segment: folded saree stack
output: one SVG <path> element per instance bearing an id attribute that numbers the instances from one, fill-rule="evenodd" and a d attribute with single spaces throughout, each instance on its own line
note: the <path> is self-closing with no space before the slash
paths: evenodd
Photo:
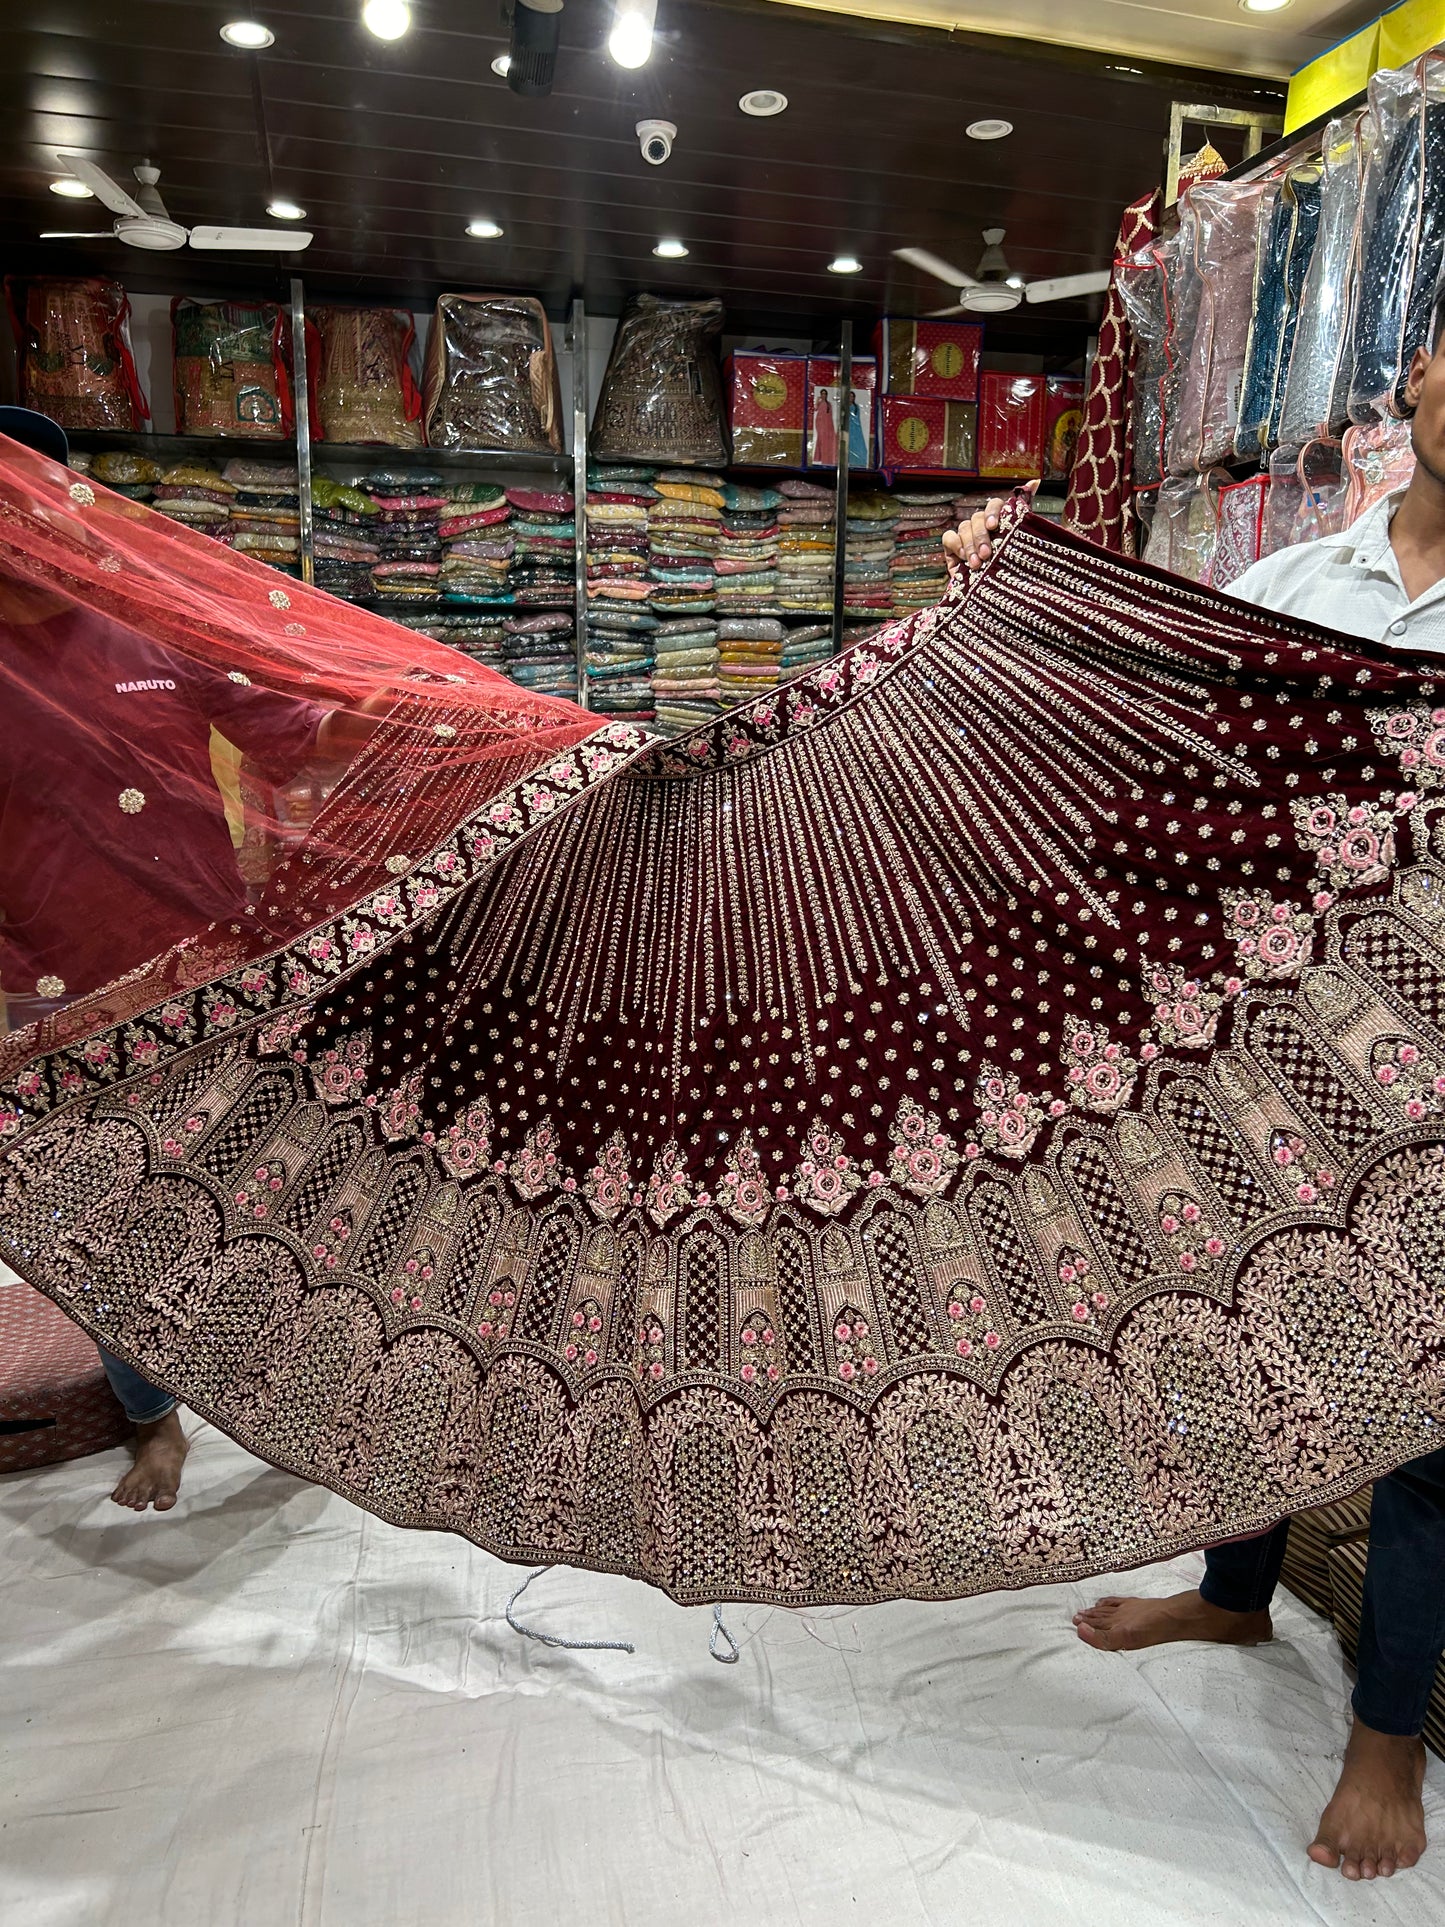
<path id="1" fill-rule="evenodd" d="M 779 512 L 778 563 L 778 608 L 785 614 L 829 614 L 832 607 L 836 525 L 836 491 L 831 487 L 790 478 L 778 484 L 783 499 Z"/>

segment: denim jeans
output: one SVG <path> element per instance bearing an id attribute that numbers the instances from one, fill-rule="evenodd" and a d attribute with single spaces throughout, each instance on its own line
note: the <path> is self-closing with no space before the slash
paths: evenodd
<path id="1" fill-rule="evenodd" d="M 1445 1453 L 1442 1449 L 1402 1466 L 1374 1485 L 1353 1711 L 1366 1726 L 1388 1735 L 1417 1735 L 1421 1730 L 1437 1665 L 1445 1646 Z M 1209 1549 L 1200 1594 L 1207 1602 L 1242 1613 L 1267 1607 L 1281 1571 L 1288 1528 L 1285 1521 L 1261 1537 Z"/>
<path id="2" fill-rule="evenodd" d="M 152 1384 L 133 1368 L 111 1354 L 102 1347 L 98 1347 L 101 1360 L 112 1389 L 132 1424 L 153 1423 L 167 1416 L 177 1405 L 177 1399 Z"/>

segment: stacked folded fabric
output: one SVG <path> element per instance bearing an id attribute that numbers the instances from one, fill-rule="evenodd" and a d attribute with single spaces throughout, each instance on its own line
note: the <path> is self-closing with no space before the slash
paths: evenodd
<path id="1" fill-rule="evenodd" d="M 662 619 L 654 635 L 656 657 L 653 678 L 657 727 L 662 734 L 673 735 L 709 722 L 720 713 L 719 650 L 719 624 L 712 616 L 699 614 Z"/>
<path id="2" fill-rule="evenodd" d="M 705 471 L 665 470 L 658 474 L 654 484 L 658 498 L 648 510 L 649 565 L 649 604 L 658 617 L 711 614 L 716 600 L 716 562 L 725 497 L 725 478 Z"/>
<path id="3" fill-rule="evenodd" d="M 442 474 L 430 471 L 382 470 L 363 477 L 359 485 L 373 499 L 379 512 L 370 525 L 370 538 L 378 544 L 379 558 L 371 569 L 371 597 L 384 606 L 416 606 L 438 599 L 441 557 L 439 515 L 447 501 Z"/>
<path id="4" fill-rule="evenodd" d="M 236 488 L 227 524 L 227 541 L 236 551 L 246 553 L 294 575 L 300 572 L 300 531 L 299 486 L 296 466 L 236 457 L 227 462 L 221 477 Z"/>
<path id="5" fill-rule="evenodd" d="M 152 492 L 152 503 L 156 510 L 173 520 L 225 539 L 226 529 L 236 493 L 236 485 L 225 480 L 219 470 L 199 463 L 183 463 L 164 470 Z"/>
<path id="6" fill-rule="evenodd" d="M 321 474 L 313 478 L 313 538 L 316 586 L 350 602 L 369 598 L 372 566 L 380 559 L 380 549 L 368 530 L 380 513 L 374 501 L 363 490 Z"/>
<path id="7" fill-rule="evenodd" d="M 516 544 L 512 562 L 512 587 L 517 605 L 535 609 L 567 609 L 575 604 L 575 500 L 570 492 L 509 488 L 505 495 L 513 517 L 511 532 Z"/>
<path id="8" fill-rule="evenodd" d="M 717 550 L 717 609 L 719 616 L 773 615 L 777 614 L 779 510 L 783 498 L 777 489 L 743 487 L 729 483 L 724 490 L 724 505 Z"/>
<path id="9" fill-rule="evenodd" d="M 845 530 L 844 601 L 845 618 L 854 624 L 871 618 L 883 622 L 891 615 L 893 603 L 892 567 L 899 510 L 893 499 L 883 493 L 850 496 Z"/>
<path id="10" fill-rule="evenodd" d="M 439 508 L 438 535 L 442 551 L 438 588 L 448 603 L 506 607 L 513 603 L 511 575 L 515 545 L 511 509 L 502 488 L 486 482 L 459 485 L 448 491 L 449 499 Z"/>
<path id="11" fill-rule="evenodd" d="M 780 661 L 780 671 L 784 679 L 803 673 L 832 657 L 834 653 L 831 623 L 799 626 L 788 629 L 783 642 Z"/>
<path id="12" fill-rule="evenodd" d="M 649 507 L 659 499 L 652 485 L 653 469 L 638 465 L 621 465 L 613 467 L 589 469 L 587 508 L 587 578 L 589 607 L 646 605 L 648 592 L 647 573 L 649 547 L 647 526 Z"/>
<path id="13" fill-rule="evenodd" d="M 719 697 L 724 708 L 735 707 L 775 688 L 781 677 L 782 651 L 787 632 L 783 623 L 775 618 L 725 618 L 718 623 L 719 670 L 718 675 Z"/>
<path id="14" fill-rule="evenodd" d="M 891 566 L 891 579 L 894 617 L 900 617 L 931 606 L 939 600 L 947 586 L 947 567 L 942 542 L 943 533 L 955 523 L 952 496 L 924 493 L 898 492 L 894 498 L 899 511 L 894 533 L 895 552 Z"/>
<path id="15" fill-rule="evenodd" d="M 163 469 L 147 457 L 126 451 L 104 451 L 91 455 L 72 450 L 68 466 L 78 472 L 87 473 L 116 493 L 130 499 L 150 501 Z"/>
<path id="16" fill-rule="evenodd" d="M 828 615 L 832 610 L 836 525 L 836 494 L 833 488 L 789 478 L 778 485 L 783 499 L 779 512 L 777 603 L 783 613 Z"/>
<path id="17" fill-rule="evenodd" d="M 506 661 L 503 649 L 505 617 L 501 611 L 439 609 L 418 613 L 388 611 L 388 619 L 447 645 L 486 667 L 506 673 Z"/>
<path id="18" fill-rule="evenodd" d="M 561 611 L 512 616 L 505 620 L 502 637 L 505 673 L 520 686 L 532 692 L 573 699 L 578 693 L 574 620 Z"/>

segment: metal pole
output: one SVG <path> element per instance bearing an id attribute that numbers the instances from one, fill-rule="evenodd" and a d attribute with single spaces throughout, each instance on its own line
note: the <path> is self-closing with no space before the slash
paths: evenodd
<path id="1" fill-rule="evenodd" d="M 303 281 L 294 276 L 290 283 L 290 298 L 292 333 L 293 386 L 300 523 L 299 533 L 302 580 L 308 585 L 314 585 L 312 469 Z"/>
<path id="2" fill-rule="evenodd" d="M 841 327 L 839 359 L 839 391 L 838 456 L 835 502 L 836 521 L 832 621 L 833 643 L 835 654 L 843 647 L 845 559 L 851 437 L 851 385 L 853 354 L 852 321 L 844 320 Z"/>
<path id="3" fill-rule="evenodd" d="M 587 537 L 587 438 L 588 378 L 585 303 L 579 298 L 573 301 L 571 325 L 571 381 L 573 416 L 573 481 L 575 528 L 575 647 L 577 671 L 577 699 L 583 708 L 590 707 L 585 669 L 587 583 L 586 559 Z"/>

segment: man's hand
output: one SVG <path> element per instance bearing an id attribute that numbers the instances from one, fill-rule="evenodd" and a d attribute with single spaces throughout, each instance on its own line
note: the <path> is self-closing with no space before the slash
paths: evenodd
<path id="1" fill-rule="evenodd" d="M 956 577 L 961 567 L 972 573 L 979 571 L 990 558 L 993 552 L 989 537 L 997 533 L 1004 505 L 1003 498 L 992 498 L 954 531 L 945 532 L 943 542 L 950 578 Z M 1023 484 L 1024 493 L 1032 498 L 1039 485 L 1038 479 Z"/>
<path id="2" fill-rule="evenodd" d="M 383 688 L 375 692 L 354 707 L 331 711 L 323 719 L 317 731 L 315 747 L 317 756 L 323 760 L 351 761 L 369 741 L 383 716 L 396 704 L 397 691 Z"/>

